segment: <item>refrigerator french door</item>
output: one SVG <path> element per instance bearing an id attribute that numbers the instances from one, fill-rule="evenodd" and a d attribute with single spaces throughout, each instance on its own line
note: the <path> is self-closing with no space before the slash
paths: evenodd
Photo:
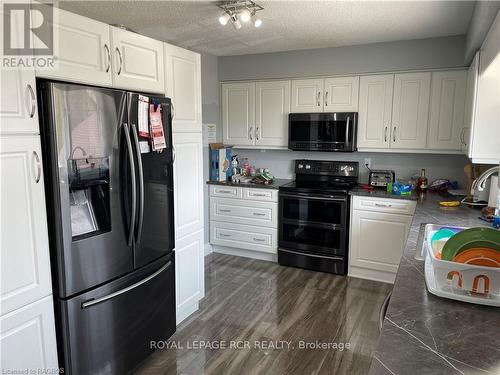
<path id="1" fill-rule="evenodd" d="M 49 233 L 60 361 L 66 372 L 76 374 L 122 374 L 128 372 L 151 353 L 150 340 L 167 340 L 175 330 L 175 304 L 173 196 L 173 168 L 170 108 L 170 100 L 117 90 L 48 81 L 37 81 L 47 201 Z M 161 150 L 152 150 L 149 132 L 139 132 L 139 126 L 150 123 L 150 110 L 160 114 L 164 142 Z M 139 111 L 139 98 L 147 104 Z"/>

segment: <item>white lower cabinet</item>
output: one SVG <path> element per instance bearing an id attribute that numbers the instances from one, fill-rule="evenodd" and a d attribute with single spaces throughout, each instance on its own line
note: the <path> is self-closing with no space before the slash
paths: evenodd
<path id="1" fill-rule="evenodd" d="M 215 245 L 214 251 L 218 251 L 217 246 L 242 250 L 246 252 L 232 254 L 259 258 L 264 259 L 258 255 L 264 253 L 273 255 L 277 254 L 278 216 L 278 190 L 262 188 L 245 188 L 233 186 L 210 185 L 210 244 Z"/>
<path id="2" fill-rule="evenodd" d="M 56 340 L 54 314 L 52 296 L 49 296 L 23 307 L 11 313 L 5 315 L 0 318 L 0 360 L 2 371 L 12 371 L 2 373 L 43 373 L 47 374 L 57 373 L 59 372 L 52 372 L 58 369 L 58 364 Z M 36 372 L 20 372 L 28 369 Z"/>
<path id="3" fill-rule="evenodd" d="M 407 239 L 415 208 L 416 202 L 412 201 L 392 199 L 379 199 L 353 196 L 350 224 L 349 259 L 349 276 L 393 283 Z M 368 209 L 357 209 L 364 206 Z"/>
<path id="4" fill-rule="evenodd" d="M 176 313 L 177 325 L 194 312 L 199 309 L 199 300 L 204 297 L 204 231 L 201 230 L 176 241 L 175 248 L 175 256 L 176 297 Z"/>
<path id="5" fill-rule="evenodd" d="M 12 136 L 0 136 L 0 168 L 1 256 L 1 292 L 0 296 L 1 314 L 6 314 L 52 293 L 50 270 L 49 250 L 44 188 L 41 149 L 39 136 Z"/>

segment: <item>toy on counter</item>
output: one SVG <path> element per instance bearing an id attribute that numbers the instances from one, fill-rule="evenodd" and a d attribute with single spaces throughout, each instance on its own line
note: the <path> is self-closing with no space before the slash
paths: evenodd
<path id="1" fill-rule="evenodd" d="M 234 175 L 238 174 L 238 168 L 239 162 L 237 157 L 239 156 L 237 155 L 233 155 L 231 159 L 232 174 Z"/>
<path id="2" fill-rule="evenodd" d="M 388 183 L 387 187 L 387 191 L 392 193 L 394 195 L 410 195 L 412 190 L 412 184 L 410 183 L 405 183 L 398 181 L 397 181 L 393 183 Z"/>

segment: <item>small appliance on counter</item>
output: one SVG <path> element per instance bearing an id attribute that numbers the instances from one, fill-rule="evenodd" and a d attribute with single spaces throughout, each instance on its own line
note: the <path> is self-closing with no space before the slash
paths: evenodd
<path id="1" fill-rule="evenodd" d="M 395 181 L 395 172 L 391 170 L 371 170 L 370 168 L 369 179 L 368 185 L 375 187 L 386 188 L 388 184 L 396 182 Z"/>

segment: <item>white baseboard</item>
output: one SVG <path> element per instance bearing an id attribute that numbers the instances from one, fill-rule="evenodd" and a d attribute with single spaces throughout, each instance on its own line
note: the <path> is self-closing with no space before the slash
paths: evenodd
<path id="1" fill-rule="evenodd" d="M 395 279 L 396 275 L 395 273 L 381 271 L 368 269 L 360 267 L 349 266 L 348 272 L 348 276 L 358 278 L 370 280 L 387 283 L 394 284 Z"/>
<path id="2" fill-rule="evenodd" d="M 178 326 L 187 318 L 199 309 L 199 303 L 197 300 L 196 302 L 190 305 L 184 306 L 180 308 L 177 308 L 176 315 L 176 325 Z"/>
<path id="3" fill-rule="evenodd" d="M 266 252 L 254 251 L 243 249 L 236 248 L 217 245 L 211 245 L 214 253 L 219 253 L 229 255 L 238 256 L 255 259 L 268 261 L 277 262 L 277 254 L 267 253 Z"/>
<path id="4" fill-rule="evenodd" d="M 210 243 L 206 243 L 204 247 L 204 255 L 206 256 L 212 253 L 213 252 L 213 248 L 211 244 Z"/>

